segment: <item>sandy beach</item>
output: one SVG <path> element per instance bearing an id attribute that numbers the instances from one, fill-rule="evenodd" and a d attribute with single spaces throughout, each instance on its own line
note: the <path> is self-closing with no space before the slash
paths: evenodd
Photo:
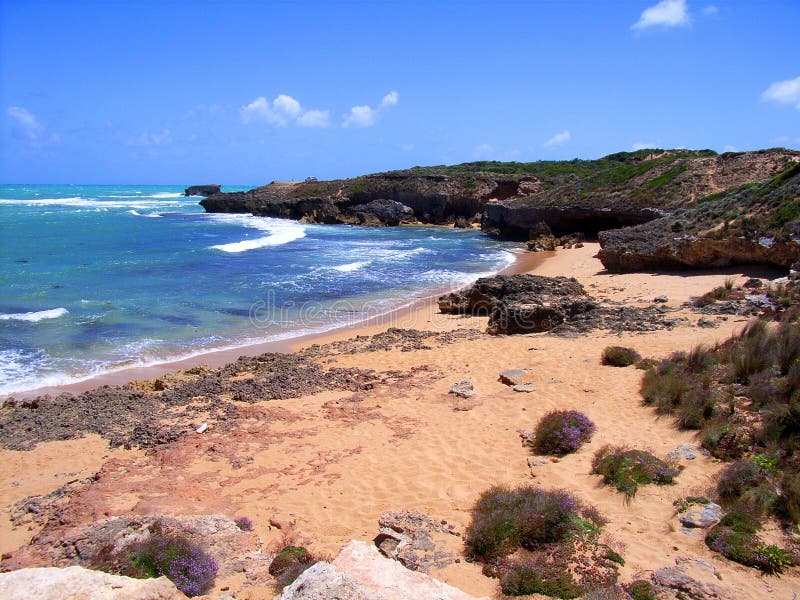
<path id="1" fill-rule="evenodd" d="M 722 583 L 743 598 L 792 598 L 800 586 L 796 573 L 770 578 L 724 559 L 707 548 L 701 535 L 682 532 L 672 502 L 687 495 L 708 495 L 722 462 L 701 454 L 686 462 L 674 486 L 646 486 L 629 502 L 590 473 L 591 458 L 598 448 L 610 443 L 646 448 L 661 456 L 683 443 L 699 444 L 692 431 L 678 431 L 670 418 L 658 418 L 652 409 L 642 406 L 639 390 L 642 370 L 603 366 L 599 360 L 606 345 L 630 346 L 646 357 L 662 358 L 674 351 L 723 341 L 747 322 L 739 316 L 712 317 L 714 327 L 697 327 L 699 316 L 680 305 L 734 277 L 741 283 L 749 276 L 778 276 L 758 269 L 650 274 L 609 275 L 595 256 L 598 244 L 587 243 L 583 247 L 549 253 L 521 255 L 510 271 L 575 276 L 596 299 L 632 306 L 650 306 L 655 296 L 666 295 L 678 326 L 651 332 L 617 334 L 601 331 L 575 336 L 534 335 L 486 336 L 486 318 L 440 314 L 433 298 L 371 321 L 282 345 L 226 352 L 71 386 L 70 390 L 163 376 L 167 371 L 204 364 L 221 365 L 243 354 L 327 347 L 318 360 L 327 368 L 374 370 L 378 374 L 373 388 L 358 392 L 331 390 L 296 398 L 242 404 L 239 416 L 149 451 L 111 447 L 97 434 L 74 440 L 45 442 L 28 451 L 1 450 L 0 499 L 0 553 L 13 553 L 42 529 L 33 519 L 12 519 L 14 505 L 27 497 L 49 494 L 66 483 L 92 478 L 92 483 L 66 498 L 60 509 L 64 532 L 110 516 L 160 514 L 174 516 L 220 513 L 229 517 L 248 516 L 266 548 L 277 548 L 286 538 L 297 540 L 319 554 L 333 556 L 350 540 L 371 541 L 377 533 L 379 515 L 394 510 L 415 510 L 451 524 L 462 533 L 469 522 L 469 511 L 480 493 L 492 485 L 533 483 L 548 488 L 567 488 L 596 506 L 609 520 L 603 535 L 625 558 L 621 582 L 641 577 L 682 557 L 700 558 L 714 566 Z M 540 417 L 553 409 L 580 409 L 597 424 L 597 434 L 577 453 L 530 468 L 531 451 L 520 443 L 519 430 L 533 428 Z M 495 596 L 498 584 L 462 558 L 430 574 L 475 596 Z M 401 343 L 373 349 L 358 341 L 387 330 L 388 326 L 444 334 L 426 339 L 412 347 Z M 229 588 L 239 598 L 272 598 L 270 582 L 252 582 L 241 573 L 218 579 L 214 589 Z M 497 380 L 499 372 L 514 368 L 533 368 L 535 392 L 519 394 Z M 472 380 L 476 395 L 466 401 L 447 393 L 450 386 L 462 379 Z M 463 553 L 462 540 L 453 536 L 450 552 Z"/>

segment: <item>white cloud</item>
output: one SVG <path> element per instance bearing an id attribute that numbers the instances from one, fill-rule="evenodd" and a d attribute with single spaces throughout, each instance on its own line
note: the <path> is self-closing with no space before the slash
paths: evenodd
<path id="1" fill-rule="evenodd" d="M 352 106 L 349 114 L 345 115 L 343 126 L 348 127 L 352 126 L 357 127 L 371 127 L 375 122 L 378 111 L 366 105 Z"/>
<path id="2" fill-rule="evenodd" d="M 380 113 L 386 108 L 397 105 L 399 101 L 399 93 L 395 91 L 391 91 L 383 97 L 377 108 L 372 108 L 367 105 L 358 105 L 351 108 L 349 113 L 345 114 L 342 125 L 344 127 L 369 127 L 374 125 Z"/>
<path id="3" fill-rule="evenodd" d="M 282 120 L 286 121 L 297 118 L 302 112 L 302 110 L 299 102 L 290 96 L 281 94 L 273 100 L 273 110 Z"/>
<path id="4" fill-rule="evenodd" d="M 326 110 L 304 110 L 298 100 L 286 94 L 279 94 L 271 103 L 264 97 L 259 97 L 249 104 L 242 107 L 240 111 L 242 120 L 246 124 L 261 121 L 277 126 L 285 126 L 292 123 L 305 127 L 328 127 L 330 112 Z"/>
<path id="5" fill-rule="evenodd" d="M 719 9 L 717 6 L 713 5 L 709 5 L 705 7 L 704 7 L 702 11 L 703 15 L 710 16 L 715 15 L 719 13 Z"/>
<path id="6" fill-rule="evenodd" d="M 571 134 L 569 130 L 564 130 L 564 131 L 557 133 L 546 142 L 544 143 L 544 147 L 548 148 L 561 146 L 571 140 Z"/>
<path id="7" fill-rule="evenodd" d="M 632 29 L 643 29 L 660 26 L 663 27 L 673 27 L 687 25 L 690 23 L 690 17 L 687 9 L 686 0 L 662 0 L 655 5 L 648 8 L 643 11 L 638 21 L 631 26 Z"/>
<path id="8" fill-rule="evenodd" d="M 725 145 L 723 149 L 723 152 L 738 152 L 738 148 L 736 146 L 730 145 Z"/>
<path id="9" fill-rule="evenodd" d="M 57 143 L 60 141 L 60 137 L 54 133 L 48 133 L 47 129 L 32 112 L 23 107 L 15 106 L 11 106 L 7 108 L 7 114 L 15 121 L 14 134 L 18 139 L 22 139 L 32 146 L 39 146 Z"/>
<path id="10" fill-rule="evenodd" d="M 296 121 L 299 126 L 314 128 L 327 128 L 330 124 L 330 111 L 326 110 L 308 110 L 299 116 Z"/>
<path id="11" fill-rule="evenodd" d="M 800 111 L 800 77 L 773 83 L 761 95 L 762 100 L 771 101 L 781 104 L 788 105 L 793 105 Z"/>
<path id="12" fill-rule="evenodd" d="M 381 107 L 393 106 L 399 103 L 399 93 L 395 91 L 391 91 L 383 97 L 381 103 Z"/>

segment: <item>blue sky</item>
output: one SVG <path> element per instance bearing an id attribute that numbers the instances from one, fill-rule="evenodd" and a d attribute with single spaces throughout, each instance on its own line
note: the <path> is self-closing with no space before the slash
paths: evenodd
<path id="1" fill-rule="evenodd" d="M 117 2 L 0 0 L 0 183 L 178 183 L 264 184 L 274 179 L 333 178 L 419 165 L 448 164 L 481 159 L 518 160 L 589 158 L 645 146 L 744 150 L 777 146 L 800 148 L 800 57 L 797 52 L 800 1 L 742 2 L 679 0 L 551 2 Z"/>

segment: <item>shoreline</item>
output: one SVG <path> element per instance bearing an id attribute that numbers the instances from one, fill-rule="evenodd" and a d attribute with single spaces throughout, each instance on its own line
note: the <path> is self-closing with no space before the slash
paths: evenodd
<path id="1" fill-rule="evenodd" d="M 362 320 L 335 325 L 329 329 L 288 338 L 247 344 L 230 348 L 205 350 L 188 357 L 145 365 L 136 365 L 94 375 L 68 384 L 43 386 L 0 395 L 0 402 L 9 398 L 26 399 L 44 395 L 57 395 L 63 393 L 79 394 L 97 387 L 123 385 L 134 381 L 154 379 L 170 373 L 204 365 L 215 368 L 234 362 L 239 358 L 257 356 L 268 352 L 291 353 L 310 345 L 360 335 L 370 334 L 391 327 L 412 328 L 428 321 L 427 317 L 435 308 L 437 298 L 445 293 L 468 287 L 470 284 L 456 288 L 444 287 L 384 313 L 367 317 Z M 515 257 L 514 263 L 492 274 L 513 274 L 530 272 L 545 262 L 547 258 L 553 256 L 555 252 L 531 252 L 521 248 L 518 252 L 510 251 Z"/>

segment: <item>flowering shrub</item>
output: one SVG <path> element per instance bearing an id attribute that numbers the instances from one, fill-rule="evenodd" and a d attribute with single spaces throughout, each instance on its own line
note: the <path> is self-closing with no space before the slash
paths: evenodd
<path id="1" fill-rule="evenodd" d="M 146 576 L 154 577 L 165 576 L 171 580 L 181 592 L 191 597 L 203 594 L 211 588 L 217 573 L 218 567 L 214 559 L 199 546 L 184 536 L 177 534 L 171 534 L 164 532 L 158 523 L 151 527 L 151 535 L 144 541 L 134 545 L 130 548 L 132 564 Z"/>
<path id="2" fill-rule="evenodd" d="M 769 574 L 779 574 L 796 563 L 791 554 L 776 546 L 763 544 L 756 534 L 761 528 L 761 522 L 752 515 L 741 513 L 728 513 L 717 526 L 710 530 L 706 537 L 706 545 L 712 550 L 718 552 L 730 560 L 748 566 L 755 567 Z"/>
<path id="3" fill-rule="evenodd" d="M 472 521 L 464 535 L 468 554 L 472 559 L 489 561 L 509 554 L 519 548 L 533 548 L 538 544 L 556 542 L 564 539 L 571 532 L 577 531 L 580 503 L 571 493 L 562 490 L 548 491 L 531 486 L 510 489 L 504 486 L 496 486 L 483 493 L 472 510 Z"/>
<path id="4" fill-rule="evenodd" d="M 236 525 L 240 530 L 245 531 L 252 531 L 253 527 L 252 521 L 246 516 L 242 516 L 235 519 L 234 521 Z"/>
<path id="5" fill-rule="evenodd" d="M 584 443 L 589 441 L 596 429 L 595 424 L 584 414 L 574 410 L 551 411 L 541 419 L 536 427 L 533 445 L 535 451 L 542 454 L 549 454 L 562 455 L 574 452 Z"/>
<path id="6" fill-rule="evenodd" d="M 639 485 L 654 484 L 663 485 L 672 483 L 679 470 L 674 463 L 662 460 L 647 451 L 610 446 L 605 446 L 595 454 L 592 465 L 592 472 L 603 476 L 603 482 L 614 487 L 629 498 L 634 498 Z"/>

